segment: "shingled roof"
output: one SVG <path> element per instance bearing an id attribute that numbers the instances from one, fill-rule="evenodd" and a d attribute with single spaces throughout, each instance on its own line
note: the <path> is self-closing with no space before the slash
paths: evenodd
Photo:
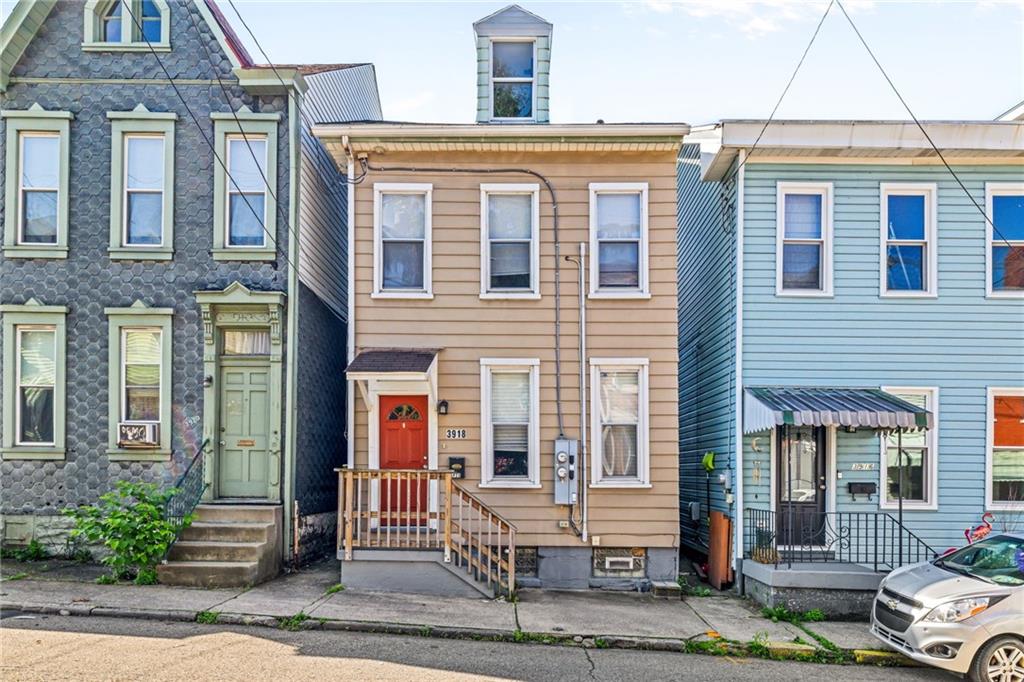
<path id="1" fill-rule="evenodd" d="M 380 373 L 403 372 L 424 372 L 428 371 L 438 351 L 437 349 L 369 349 L 358 353 L 346 369 L 346 373 Z"/>

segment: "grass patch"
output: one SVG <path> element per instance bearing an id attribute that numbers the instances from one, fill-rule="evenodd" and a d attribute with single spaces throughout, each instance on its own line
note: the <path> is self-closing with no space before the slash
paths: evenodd
<path id="1" fill-rule="evenodd" d="M 103 585 L 110 585 L 118 583 L 118 579 L 114 575 L 110 574 L 105 574 L 96 578 L 96 583 Z"/>
<path id="2" fill-rule="evenodd" d="M 712 595 L 712 590 L 705 586 L 699 584 L 695 585 L 691 585 L 685 575 L 679 575 L 676 582 L 679 585 L 684 596 L 701 597 L 708 597 Z"/>
<path id="3" fill-rule="evenodd" d="M 197 614 L 196 619 L 195 619 L 197 623 L 211 625 L 217 623 L 220 613 L 218 612 L 206 611 L 202 611 Z"/>
<path id="4" fill-rule="evenodd" d="M 558 638 L 546 634 L 526 632 L 520 629 L 516 629 L 513 634 L 513 641 L 519 643 L 539 643 L 549 645 L 558 643 Z"/>
<path id="5" fill-rule="evenodd" d="M 296 631 L 301 629 L 303 624 L 310 619 L 310 616 L 301 611 L 300 612 L 290 617 L 279 619 L 279 628 L 290 631 Z"/>
<path id="6" fill-rule="evenodd" d="M 710 640 L 688 640 L 684 642 L 685 653 L 696 653 L 717 656 L 723 656 L 732 653 L 731 647 L 727 641 L 721 638 Z"/>
<path id="7" fill-rule="evenodd" d="M 795 625 L 799 625 L 806 622 L 820 622 L 826 620 L 825 614 L 820 609 L 814 609 L 803 612 L 793 612 L 782 606 L 764 607 L 761 612 L 764 617 L 776 622 L 787 622 Z"/>
<path id="8" fill-rule="evenodd" d="M 601 638 L 595 638 L 594 642 L 595 648 L 600 649 L 606 649 L 610 647 L 609 643 L 605 639 Z"/>
<path id="9" fill-rule="evenodd" d="M 338 583 L 327 588 L 324 593 L 325 596 L 332 595 L 345 590 L 344 584 Z"/>
<path id="10" fill-rule="evenodd" d="M 4 579 L 5 582 L 21 580 L 27 578 L 30 574 L 27 572 L 19 572 L 5 578 Z"/>

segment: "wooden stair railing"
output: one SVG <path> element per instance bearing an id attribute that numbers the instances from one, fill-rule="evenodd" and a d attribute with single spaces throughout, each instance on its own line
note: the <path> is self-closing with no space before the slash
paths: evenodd
<path id="1" fill-rule="evenodd" d="M 338 476 L 338 500 L 337 549 L 344 560 L 352 560 L 356 549 L 443 550 L 445 563 L 452 563 L 495 592 L 510 595 L 515 592 L 515 527 L 454 481 L 450 470 L 386 470 L 336 469 Z"/>

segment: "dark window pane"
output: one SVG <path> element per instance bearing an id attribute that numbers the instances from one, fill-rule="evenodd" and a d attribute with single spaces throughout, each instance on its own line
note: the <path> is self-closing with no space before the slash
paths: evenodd
<path id="1" fill-rule="evenodd" d="M 423 242 L 383 242 L 383 271 L 382 284 L 384 289 L 424 289 L 424 281 Z"/>
<path id="2" fill-rule="evenodd" d="M 887 248 L 887 289 L 894 291 L 921 291 L 925 290 L 924 263 L 924 246 L 894 245 Z"/>
<path id="3" fill-rule="evenodd" d="M 494 42 L 493 47 L 493 75 L 498 78 L 533 78 L 533 42 Z"/>
<path id="4" fill-rule="evenodd" d="M 230 194 L 230 213 L 229 246 L 263 246 L 265 233 L 262 222 L 265 210 L 264 206 L 265 196 L 261 194 Z"/>
<path id="5" fill-rule="evenodd" d="M 994 242 L 992 250 L 992 290 L 1024 290 L 1024 245 L 1011 247 L 1002 245 L 998 242 Z"/>
<path id="6" fill-rule="evenodd" d="M 921 195 L 891 195 L 887 197 L 888 238 L 899 240 L 925 240 L 925 197 Z"/>
<path id="7" fill-rule="evenodd" d="M 819 239 L 822 235 L 822 196 L 817 194 L 785 194 L 784 199 L 784 229 L 785 237 L 797 239 Z"/>
<path id="8" fill-rule="evenodd" d="M 531 285 L 530 270 L 530 242 L 503 242 L 491 244 L 490 261 L 490 287 L 497 289 L 505 289 L 516 288 L 529 289 Z"/>
<path id="9" fill-rule="evenodd" d="M 527 477 L 529 473 L 528 452 L 529 425 L 497 425 L 493 426 L 494 456 L 494 477 Z"/>
<path id="10" fill-rule="evenodd" d="M 639 242 L 607 242 L 599 244 L 599 287 L 614 287 L 639 288 Z"/>
<path id="11" fill-rule="evenodd" d="M 783 249 L 783 289 L 802 289 L 817 290 L 821 289 L 821 244 L 784 244 Z"/>
<path id="12" fill-rule="evenodd" d="M 1024 240 L 1024 195 L 1014 195 L 1012 196 L 996 196 L 992 197 L 993 207 L 993 214 L 992 219 L 999 233 L 993 234 L 993 240 L 1002 239 L 1014 241 L 1019 240 Z"/>
<path id="13" fill-rule="evenodd" d="M 54 391 L 53 387 L 21 387 L 21 426 L 18 440 L 23 443 L 54 443 L 54 407 L 53 403 Z"/>
<path id="14" fill-rule="evenodd" d="M 528 118 L 532 116 L 532 99 L 533 87 L 531 83 L 495 83 L 494 88 L 494 116 L 501 118 Z"/>
<path id="15" fill-rule="evenodd" d="M 128 245 L 153 245 L 161 243 L 161 231 L 163 207 L 162 203 L 163 197 L 162 193 L 128 193 L 127 240 Z"/>
<path id="16" fill-rule="evenodd" d="M 159 387 L 146 387 L 134 388 L 128 387 L 126 390 L 125 421 L 159 421 Z"/>
<path id="17" fill-rule="evenodd" d="M 25 191 L 23 195 L 22 243 L 57 244 L 57 227 L 58 193 L 45 191 Z"/>
<path id="18" fill-rule="evenodd" d="M 925 488 L 927 459 L 924 450 L 904 447 L 902 460 L 903 476 L 903 499 L 913 501 L 926 501 L 926 493 Z M 887 452 L 887 494 L 890 501 L 898 500 L 900 494 L 900 462 L 897 448 L 891 446 Z"/>

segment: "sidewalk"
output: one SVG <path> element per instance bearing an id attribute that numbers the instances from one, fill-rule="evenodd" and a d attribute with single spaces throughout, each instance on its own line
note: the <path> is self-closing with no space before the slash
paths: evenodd
<path id="1" fill-rule="evenodd" d="M 846 662 L 862 659 L 861 651 L 882 648 L 862 623 L 827 622 L 798 625 L 765 619 L 742 599 L 727 596 L 689 597 L 682 600 L 659 598 L 644 594 L 522 590 L 516 603 L 494 600 L 332 590 L 338 579 L 337 562 L 327 561 L 250 589 L 195 589 L 158 586 L 106 585 L 75 581 L 76 573 L 87 580 L 95 570 L 58 565 L 45 571 L 5 565 L 0 586 L 0 604 L 6 610 L 69 615 L 140 617 L 168 620 L 247 624 L 275 627 L 341 629 L 452 637 L 575 644 L 600 647 L 644 648 L 718 654 L 749 654 L 823 661 Z M 884 662 L 890 664 L 907 661 L 890 652 Z"/>

